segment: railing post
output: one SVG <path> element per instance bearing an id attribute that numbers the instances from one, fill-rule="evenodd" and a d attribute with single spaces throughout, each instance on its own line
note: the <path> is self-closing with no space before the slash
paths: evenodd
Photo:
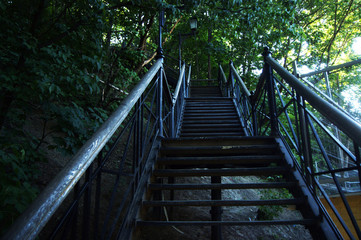
<path id="1" fill-rule="evenodd" d="M 162 46 L 162 28 L 164 24 L 164 12 L 165 11 L 161 10 L 159 16 L 159 43 L 158 41 L 159 46 L 157 50 L 157 59 L 162 59 L 162 65 L 159 70 L 158 75 L 158 89 L 157 110 L 158 122 L 159 136 L 163 138 L 163 121 L 162 112 L 163 104 L 162 106 L 163 100 L 163 64 L 164 58 Z"/>
<path id="2" fill-rule="evenodd" d="M 86 188 L 84 197 L 83 214 L 83 234 L 82 239 L 89 239 L 90 237 L 90 226 L 91 208 L 92 182 L 91 178 L 92 172 L 92 168 L 93 164 L 91 164 L 87 170 L 86 172 L 85 181 L 86 181 L 88 185 Z"/>
<path id="3" fill-rule="evenodd" d="M 255 96 L 256 98 L 255 93 L 254 91 L 251 91 L 250 99 L 251 107 L 252 118 L 253 130 L 253 136 L 258 136 L 258 131 L 257 120 L 256 107 L 256 103 L 257 99 L 256 101 Z"/>
<path id="4" fill-rule="evenodd" d="M 171 111 L 170 122 L 171 120 L 170 125 L 170 137 L 175 137 L 175 127 L 174 129 L 175 125 L 174 127 L 175 121 L 174 122 L 175 114 L 175 106 L 176 104 L 173 105 L 172 103 Z"/>
<path id="5" fill-rule="evenodd" d="M 182 98 L 187 97 L 186 94 L 186 90 L 185 92 L 186 86 L 186 66 L 184 60 L 183 63 L 185 66 L 185 68 L 182 81 L 183 89 L 183 91 Z"/>
<path id="6" fill-rule="evenodd" d="M 265 76 L 267 89 L 268 95 L 268 99 L 270 115 L 271 127 L 271 135 L 273 136 L 277 136 L 278 134 L 278 124 L 277 119 L 276 104 L 274 91 L 273 70 L 271 66 L 267 63 L 266 58 L 266 57 L 270 55 L 270 51 L 266 46 L 262 55 L 264 56 L 264 69 L 263 69 Z"/>
<path id="7" fill-rule="evenodd" d="M 306 180 L 310 185 L 312 181 L 310 174 L 310 165 L 312 165 L 312 159 L 309 134 L 308 123 L 305 110 L 305 102 L 303 98 L 296 92 L 297 96 L 299 121 L 300 123 L 300 131 L 302 144 L 300 144 L 301 151 L 302 155 L 301 160 L 301 166 L 306 176 Z M 302 159 L 303 156 L 303 161 Z"/>
<path id="8" fill-rule="evenodd" d="M 234 78 L 232 68 L 231 66 L 233 66 L 233 61 L 230 61 L 230 65 L 229 63 L 230 66 L 228 83 L 227 84 L 227 95 L 228 97 L 232 97 L 233 95 L 233 90 L 234 92 L 233 86 Z"/>
<path id="9" fill-rule="evenodd" d="M 354 147 L 356 159 L 357 168 L 358 172 L 358 175 L 360 183 L 361 183 L 361 158 L 359 146 L 354 140 Z"/>

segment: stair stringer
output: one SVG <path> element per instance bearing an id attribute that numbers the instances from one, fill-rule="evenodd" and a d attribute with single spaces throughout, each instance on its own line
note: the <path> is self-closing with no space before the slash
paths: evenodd
<path id="1" fill-rule="evenodd" d="M 308 206 L 303 209 L 299 209 L 302 214 L 305 218 L 312 215 L 318 219 L 318 226 L 310 226 L 309 228 L 310 232 L 314 239 L 325 239 L 329 240 L 338 239 L 343 239 L 340 233 L 336 227 L 332 222 L 328 221 L 324 213 L 320 211 L 320 207 L 311 191 L 308 187 L 304 179 L 301 174 L 297 169 L 290 154 L 289 153 L 288 149 L 284 143 L 281 138 L 274 138 L 279 145 L 280 151 L 284 154 L 285 160 L 292 168 L 292 172 L 290 173 L 290 177 L 299 182 L 299 186 L 298 190 L 302 190 L 298 194 L 302 195 L 306 197 Z M 296 192 L 292 194 L 297 194 Z"/>
<path id="2" fill-rule="evenodd" d="M 142 202 L 147 191 L 147 187 L 156 162 L 160 147 L 161 141 L 160 137 L 157 137 L 154 141 L 147 159 L 147 162 L 139 177 L 139 182 L 137 187 L 135 190 L 134 196 L 126 214 L 126 219 L 124 219 L 123 224 L 116 239 L 122 240 L 131 239 L 133 234 L 137 234 L 133 231 L 136 229 L 136 220 L 140 214 L 141 206 Z"/>

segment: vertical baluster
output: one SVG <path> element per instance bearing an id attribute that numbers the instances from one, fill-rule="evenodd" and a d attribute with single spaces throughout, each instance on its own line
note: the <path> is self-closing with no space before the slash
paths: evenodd
<path id="1" fill-rule="evenodd" d="M 161 10 L 159 16 L 159 36 L 158 41 L 157 58 L 163 60 L 161 60 L 162 64 L 158 72 L 158 81 L 157 85 L 158 89 L 157 108 L 158 126 L 159 132 L 159 136 L 163 138 L 163 110 L 162 112 L 163 104 L 163 68 L 164 58 L 162 44 L 162 28 L 164 25 L 164 10 Z"/>
<path id="2" fill-rule="evenodd" d="M 308 125 L 306 120 L 305 111 L 305 102 L 303 98 L 297 93 L 298 108 L 299 112 L 298 113 L 299 117 L 300 127 L 301 136 L 302 144 L 301 143 L 302 148 L 301 150 L 303 158 L 301 156 L 301 165 L 302 169 L 306 176 L 306 180 L 308 184 L 311 184 L 311 181 L 309 173 L 310 166 L 309 165 L 311 161 L 310 143 L 309 142 L 310 140 L 308 136 L 309 136 Z"/>
<path id="3" fill-rule="evenodd" d="M 359 181 L 361 184 L 361 158 L 359 146 L 354 140 L 354 147 L 355 151 L 356 161 L 358 172 Z"/>
<path id="4" fill-rule="evenodd" d="M 234 74 L 232 70 L 233 62 L 234 61 L 230 61 L 230 72 L 228 82 L 228 97 L 233 97 L 234 95 Z"/>
<path id="5" fill-rule="evenodd" d="M 74 197 L 73 201 L 77 203 L 74 204 L 76 204 L 72 210 L 73 213 L 70 213 L 68 217 L 70 217 L 69 221 L 72 222 L 71 236 L 73 239 L 77 239 L 78 225 L 78 208 L 79 204 L 78 204 L 77 200 L 79 196 L 79 184 L 80 184 L 79 182 L 75 185 L 74 190 Z M 66 232 L 66 229 L 63 231 Z M 64 234 L 66 237 L 65 233 Z"/>
<path id="6" fill-rule="evenodd" d="M 92 163 L 86 171 L 85 178 L 85 185 L 87 185 L 86 188 L 84 195 L 83 218 L 83 238 L 84 240 L 88 240 L 90 237 L 90 221 L 91 215 L 90 217 L 91 209 L 91 190 L 92 186 L 91 178 L 93 166 L 93 164 Z"/>
<path id="7" fill-rule="evenodd" d="M 255 99 L 256 95 L 255 97 L 255 92 L 253 91 L 252 90 L 250 98 L 251 106 L 252 121 L 253 127 L 253 136 L 258 136 L 258 127 L 257 120 L 256 107 L 257 99 Z"/>
<path id="8" fill-rule="evenodd" d="M 93 228 L 94 228 L 94 234 L 93 238 L 94 240 L 99 239 L 99 216 L 100 204 L 101 186 L 101 178 L 102 172 L 100 169 L 99 171 L 96 178 L 95 202 L 94 213 L 94 218 L 95 216 Z M 98 156 L 97 159 L 98 168 L 100 168 L 102 163 L 102 158 L 103 152 L 101 151 Z"/>
<path id="9" fill-rule="evenodd" d="M 272 67 L 268 64 L 266 60 L 263 60 L 265 61 L 264 66 L 264 70 L 266 82 L 268 99 L 269 108 L 271 125 L 271 135 L 273 136 L 277 136 L 279 131 L 278 130 L 277 113 L 275 96 L 274 91 L 274 84 L 273 71 Z M 266 57 L 270 55 L 269 49 L 265 47 L 263 55 L 265 59 L 267 58 Z"/>

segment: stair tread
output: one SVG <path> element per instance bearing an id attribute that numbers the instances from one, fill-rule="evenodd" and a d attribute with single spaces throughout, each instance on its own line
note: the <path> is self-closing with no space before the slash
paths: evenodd
<path id="1" fill-rule="evenodd" d="M 211 189 L 242 189 L 275 188 L 285 188 L 297 186 L 298 182 L 269 182 L 271 183 L 265 182 L 267 183 L 243 183 L 221 184 L 149 184 L 149 189 L 154 190 L 190 190 Z"/>
<path id="2" fill-rule="evenodd" d="M 221 117 L 222 119 L 227 118 L 237 118 L 239 117 L 235 111 L 232 112 L 216 113 L 215 112 L 211 113 L 207 112 L 201 113 L 184 113 L 183 119 L 196 118 L 208 119 L 219 118 Z"/>
<path id="3" fill-rule="evenodd" d="M 264 163 L 265 162 L 272 162 L 272 163 L 281 161 L 284 157 L 281 155 L 249 155 L 245 156 L 219 156 L 197 157 L 165 157 L 158 159 L 157 164 L 167 164 L 165 165 L 176 164 L 178 165 L 183 164 L 201 164 L 208 163 L 221 164 L 232 163 L 234 164 L 239 163 L 237 164 L 247 163 L 252 164 L 260 162 Z"/>
<path id="4" fill-rule="evenodd" d="M 157 169 L 153 171 L 153 175 L 157 177 L 180 176 L 184 177 L 189 176 L 239 176 L 262 175 L 269 175 L 273 174 L 274 175 L 287 173 L 290 167 L 282 166 L 280 167 L 259 167 L 253 168 L 255 167 L 243 168 L 233 168 L 211 169 Z"/>
<path id="5" fill-rule="evenodd" d="M 220 132 L 218 133 L 183 133 L 182 132 L 181 137 L 188 137 L 205 136 L 203 137 L 212 136 L 242 136 L 245 134 L 242 132 Z"/>
<path id="6" fill-rule="evenodd" d="M 224 128 L 226 127 L 218 127 L 217 129 L 211 128 L 207 128 L 195 129 L 183 128 L 182 127 L 181 134 L 188 133 L 211 133 L 228 132 L 235 132 L 239 133 L 242 132 L 243 129 L 240 127 Z"/>
<path id="7" fill-rule="evenodd" d="M 230 119 L 219 120 L 217 119 L 206 119 L 202 118 L 204 119 L 196 119 L 188 120 L 190 119 L 184 120 L 183 119 L 183 124 L 198 124 L 202 123 L 207 124 L 214 123 L 212 124 L 219 123 L 240 123 L 238 118 Z"/>
<path id="8" fill-rule="evenodd" d="M 190 120 L 200 120 L 204 121 L 209 120 L 229 120 L 237 119 L 239 118 L 238 115 L 234 114 L 227 116 L 221 115 L 223 116 L 217 116 L 207 115 L 206 117 L 204 116 L 198 116 L 200 115 L 194 116 L 185 116 L 183 117 L 183 121 Z"/>
<path id="9" fill-rule="evenodd" d="M 147 201 L 143 201 L 143 206 L 253 206 L 258 205 L 256 206 L 271 205 L 299 205 L 304 203 L 306 199 L 300 198 L 293 198 L 291 199 L 281 199 L 259 200 L 163 200 L 157 201 L 151 200 Z"/>
<path id="10" fill-rule="evenodd" d="M 200 151 L 219 150 L 223 151 L 236 150 L 249 150 L 270 149 L 277 149 L 279 145 L 275 144 L 252 144 L 250 145 L 230 145 L 210 146 L 165 146 L 161 147 L 162 152 L 163 151 L 175 151 L 179 150 L 184 151 Z"/>
<path id="11" fill-rule="evenodd" d="M 146 225 L 179 225 L 177 226 L 184 225 L 196 226 L 203 225 L 312 225 L 317 223 L 317 219 L 291 219 L 289 220 L 268 220 L 246 221 L 154 221 L 146 220 L 148 221 L 141 220 L 137 220 L 137 224 L 145 226 Z"/>
<path id="12" fill-rule="evenodd" d="M 196 124 L 187 124 L 183 123 L 182 125 L 182 129 L 187 128 L 200 128 L 215 127 L 240 127 L 241 129 L 241 125 L 239 123 L 231 124 L 223 123 L 219 123 L 211 124 L 213 123 Z"/>

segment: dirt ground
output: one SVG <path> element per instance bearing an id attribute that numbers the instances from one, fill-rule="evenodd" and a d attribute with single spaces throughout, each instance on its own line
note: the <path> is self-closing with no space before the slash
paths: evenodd
<path id="1" fill-rule="evenodd" d="M 296 225 L 290 226 L 276 225 L 274 226 L 226 226 L 222 227 L 223 240 L 237 240 L 241 239 L 260 240 L 281 240 L 290 239 L 307 240 L 312 238 L 309 232 L 304 226 Z M 207 240 L 211 239 L 211 228 L 208 226 L 164 226 L 160 227 L 149 226 L 141 227 L 137 240 L 191 240 L 195 239 L 200 240 Z M 234 221 L 252 221 L 256 220 L 258 207 L 224 207 L 222 216 L 223 220 Z M 210 221 L 210 207 L 185 207 L 173 209 L 173 220 L 184 220 L 189 219 Z M 260 190 L 249 190 L 225 190 L 222 194 L 222 199 L 260 199 L 261 195 Z M 210 190 L 198 190 L 196 191 L 178 191 L 175 195 L 176 199 L 197 199 L 210 200 Z M 298 211 L 284 207 L 279 216 L 275 218 L 284 220 L 289 219 L 301 219 L 302 217 Z M 256 177 L 222 177 L 222 183 L 247 182 L 261 181 Z M 176 183 L 202 182 L 209 183 L 210 179 L 204 176 L 200 181 L 194 178 L 182 179 L 178 179 Z"/>

